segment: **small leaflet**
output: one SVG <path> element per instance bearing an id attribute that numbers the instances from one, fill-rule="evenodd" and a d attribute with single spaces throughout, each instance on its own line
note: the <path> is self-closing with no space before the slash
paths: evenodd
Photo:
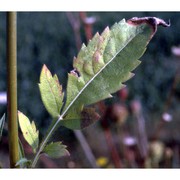
<path id="1" fill-rule="evenodd" d="M 37 131 L 34 121 L 33 120 L 31 124 L 30 121 L 22 112 L 18 111 L 19 124 L 22 132 L 23 134 L 23 136 L 28 143 L 32 148 L 34 153 L 35 153 L 39 145 L 39 131 Z"/>

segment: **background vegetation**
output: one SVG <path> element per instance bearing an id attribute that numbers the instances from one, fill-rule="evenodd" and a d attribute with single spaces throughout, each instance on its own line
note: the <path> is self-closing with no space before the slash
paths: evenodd
<path id="1" fill-rule="evenodd" d="M 17 29 L 18 35 L 17 56 L 18 62 L 18 107 L 32 119 L 36 121 L 38 129 L 43 133 L 49 123 L 50 119 L 42 104 L 38 87 L 40 72 L 43 64 L 46 64 L 52 72 L 57 74 L 61 83 L 66 87 L 67 73 L 72 69 L 72 61 L 74 56 L 76 56 L 78 51 L 76 45 L 74 32 L 65 12 L 50 12 L 46 13 L 30 12 L 19 12 L 17 17 L 18 21 Z M 86 16 L 92 16 L 96 18 L 96 22 L 93 25 L 93 33 L 102 31 L 106 26 L 110 26 L 124 18 L 129 19 L 135 16 L 139 17 L 148 16 L 155 16 L 171 22 L 171 28 L 159 28 L 157 33 L 151 42 L 145 54 L 141 59 L 142 63 L 135 71 L 136 76 L 127 82 L 128 90 L 128 97 L 125 103 L 129 108 L 133 99 L 139 99 L 143 108 L 143 114 L 145 121 L 149 141 L 160 121 L 173 83 L 176 72 L 180 65 L 178 57 L 172 54 L 171 47 L 180 45 L 180 13 L 176 12 L 88 12 Z M 179 100 L 180 94 L 179 85 L 177 85 L 170 105 L 167 111 L 172 117 L 172 121 L 164 125 L 157 139 L 171 147 L 173 152 L 174 144 L 179 148 L 175 151 L 179 152 L 180 134 L 179 130 L 180 126 L 179 120 L 180 114 Z M 89 165 L 83 157 L 84 155 L 72 131 L 64 128 L 60 128 L 53 138 L 60 137 L 64 143 L 68 145 L 72 156 L 55 162 L 62 167 L 89 167 Z M 111 162 L 109 153 L 99 122 L 88 129 L 83 130 L 97 159 L 102 156 L 106 157 Z M 5 13 L 0 13 L 0 92 L 6 91 L 6 20 Z M 128 116 L 125 126 L 126 134 L 134 136 L 134 122 L 132 117 Z M 113 98 L 106 101 L 108 107 L 119 100 L 118 92 Z M 3 148 L 6 153 L 6 131 L 3 132 L 4 139 L 0 145 L 0 152 Z M 87 43 L 83 26 L 81 24 L 80 31 L 82 42 Z M 6 109 L 6 104 L 0 104 L 0 115 L 2 116 Z M 3 152 L 1 155 L 0 161 L 3 162 Z M 42 163 L 38 166 L 45 167 Z M 49 166 L 53 162 L 49 161 Z M 177 162 L 175 166 L 180 166 Z M 51 165 L 56 167 L 56 164 Z"/>

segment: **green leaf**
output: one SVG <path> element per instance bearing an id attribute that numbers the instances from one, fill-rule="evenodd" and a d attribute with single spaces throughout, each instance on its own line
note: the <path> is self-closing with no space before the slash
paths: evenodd
<path id="1" fill-rule="evenodd" d="M 26 159 L 27 158 L 21 158 L 16 164 L 15 166 L 20 166 L 21 168 L 25 168 L 30 167 L 31 163 L 31 161 Z"/>
<path id="2" fill-rule="evenodd" d="M 95 108 L 89 108 L 85 107 L 81 112 L 81 117 L 76 119 L 63 119 L 60 121 L 60 125 L 64 126 L 71 129 L 82 129 L 86 127 L 87 127 L 93 123 L 94 123 L 100 119 L 100 118 L 99 114 L 95 111 Z"/>
<path id="3" fill-rule="evenodd" d="M 67 93 L 66 103 L 61 116 L 64 120 L 67 120 L 66 127 L 74 129 L 78 127 L 83 128 L 90 124 L 93 123 L 92 118 L 90 118 L 88 123 L 85 123 L 85 126 L 83 125 L 83 121 L 75 121 L 80 124 L 72 126 L 71 122 L 74 119 L 81 119 L 84 107 L 102 100 L 108 98 L 112 97 L 112 93 L 114 93 L 124 87 L 123 83 L 130 79 L 135 74 L 131 73 L 140 63 L 139 58 L 144 54 L 147 45 L 151 39 L 154 35 L 157 29 L 157 25 L 170 26 L 162 20 L 157 18 L 151 17 L 147 17 L 145 18 L 133 18 L 126 22 L 124 19 L 117 23 L 113 25 L 111 29 L 106 28 L 101 35 L 98 32 L 86 46 L 83 44 L 81 49 L 77 56 L 74 60 L 73 64 L 74 70 L 68 74 Z"/>
<path id="4" fill-rule="evenodd" d="M 32 148 L 34 153 L 35 153 L 37 148 L 38 148 L 39 142 L 39 133 L 36 129 L 36 127 L 34 122 L 33 120 L 31 124 L 29 120 L 22 112 L 18 111 L 18 115 L 20 127 L 22 132 L 25 139 L 29 144 Z"/>
<path id="5" fill-rule="evenodd" d="M 63 142 L 53 142 L 45 146 L 45 149 L 44 147 L 43 152 L 47 154 L 49 157 L 54 158 L 60 158 L 60 157 L 69 155 L 69 153 L 66 148 L 66 146 L 61 143 Z"/>
<path id="6" fill-rule="evenodd" d="M 41 72 L 40 79 L 39 87 L 41 95 L 42 100 L 45 107 L 49 113 L 53 118 L 57 118 L 59 116 L 61 107 L 62 107 L 63 103 L 63 99 L 64 95 L 62 92 L 62 87 L 59 82 L 57 75 L 54 75 L 52 78 L 52 75 L 48 68 L 44 65 Z"/>
<path id="7" fill-rule="evenodd" d="M 0 120 L 0 141 L 1 139 L 3 130 L 5 121 L 5 112 L 4 114 Z"/>

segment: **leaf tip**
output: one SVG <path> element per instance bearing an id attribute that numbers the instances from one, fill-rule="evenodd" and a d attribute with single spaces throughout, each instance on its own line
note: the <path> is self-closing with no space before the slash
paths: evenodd
<path id="1" fill-rule="evenodd" d="M 140 18 L 136 17 L 134 17 L 130 19 L 126 22 L 129 24 L 137 26 L 138 25 L 144 24 L 144 23 L 149 25 L 151 26 L 153 30 L 153 34 L 156 32 L 158 24 L 159 25 L 160 25 L 164 27 L 169 27 L 170 25 L 170 19 L 168 23 L 167 23 L 162 19 L 155 17 L 144 17 Z"/>
<path id="2" fill-rule="evenodd" d="M 21 119 L 23 115 L 24 117 L 24 114 L 20 111 L 18 109 L 18 114 L 17 112 L 19 120 L 20 122 Z M 21 118 L 20 117 L 21 115 Z"/>
<path id="3" fill-rule="evenodd" d="M 48 70 L 47 66 L 44 64 L 43 65 L 41 70 L 41 74 L 47 72 Z"/>
<path id="4" fill-rule="evenodd" d="M 48 69 L 46 65 L 44 63 L 42 69 Z"/>
<path id="5" fill-rule="evenodd" d="M 68 150 L 66 148 L 64 156 L 70 156 L 70 154 Z"/>
<path id="6" fill-rule="evenodd" d="M 105 29 L 105 31 L 109 31 L 110 30 L 108 25 Z"/>
<path id="7" fill-rule="evenodd" d="M 135 73 L 130 72 L 129 75 L 129 76 L 127 80 L 128 80 L 135 76 Z"/>

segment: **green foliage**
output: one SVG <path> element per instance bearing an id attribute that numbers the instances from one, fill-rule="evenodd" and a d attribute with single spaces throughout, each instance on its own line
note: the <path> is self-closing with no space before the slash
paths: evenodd
<path id="1" fill-rule="evenodd" d="M 61 125 L 65 127 L 67 127 L 71 129 L 81 129 L 87 127 L 93 123 L 100 119 L 100 115 L 95 111 L 95 108 L 87 107 L 89 108 L 85 107 L 84 107 L 80 114 L 81 116 L 80 118 L 72 119 L 74 118 L 70 119 L 63 119 L 58 123 Z"/>
<path id="2" fill-rule="evenodd" d="M 47 128 L 48 122 L 43 119 L 47 119 L 48 114 L 44 108 L 39 97 L 38 87 L 33 83 L 39 81 L 39 73 L 42 67 L 42 64 L 46 64 L 48 68 L 57 74 L 62 85 L 65 87 L 67 78 L 66 73 L 72 69 L 72 58 L 77 52 L 75 45 L 74 36 L 72 29 L 67 19 L 65 12 L 18 12 L 18 30 L 17 34 L 18 42 L 18 66 L 18 95 L 19 109 L 23 110 L 24 113 L 31 115 L 31 117 L 36 117 L 37 124 L 41 124 L 41 129 L 43 131 Z M 87 12 L 87 16 L 95 16 L 98 20 L 93 26 L 93 33 L 98 31 L 101 32 L 107 25 L 111 25 L 123 18 L 128 19 L 135 16 L 142 17 L 146 16 L 159 17 L 163 19 L 172 21 L 173 27 L 168 29 L 160 28 L 157 33 L 154 40 L 150 44 L 148 50 L 141 60 L 148 60 L 138 67 L 138 72 L 133 80 L 128 82 L 132 99 L 137 95 L 142 100 L 144 107 L 150 111 L 148 115 L 152 114 L 151 110 L 156 113 L 162 111 L 163 104 L 166 99 L 170 84 L 175 72 L 177 66 L 174 62 L 174 58 L 171 53 L 171 45 L 179 45 L 180 39 L 179 33 L 180 23 L 180 13 L 170 12 L 153 12 Z M 1 69 L 0 74 L 0 91 L 6 91 L 6 71 L 6 49 L 5 43 L 6 37 L 6 20 L 4 12 L 0 12 L 1 29 L 0 45 L 1 49 L 0 54 L 1 59 L 0 64 Z M 85 41 L 83 27 L 81 25 L 81 36 L 84 43 Z M 1 105 L 0 114 L 2 114 L 6 109 L 6 105 Z M 77 14 L 78 12 L 73 13 Z"/>
<path id="3" fill-rule="evenodd" d="M 122 84 L 135 75 L 131 72 L 140 64 L 139 58 L 144 54 L 147 45 L 156 32 L 158 25 L 169 26 L 163 20 L 153 17 L 146 17 L 144 18 L 132 18 L 126 22 L 124 18 L 119 23 L 115 23 L 111 28 L 107 27 L 102 34 L 96 33 L 94 37 L 89 42 L 87 46 L 83 44 L 81 49 L 78 54 L 74 59 L 73 65 L 74 69 L 68 75 L 67 89 L 65 97 L 58 79 L 57 75 L 52 76 L 52 75 L 48 68 L 44 65 L 41 71 L 39 87 L 42 100 L 45 107 L 53 119 L 49 129 L 31 165 L 34 168 L 39 157 L 42 152 L 53 158 L 57 158 L 69 154 L 65 146 L 60 142 L 51 143 L 46 145 L 49 139 L 59 124 L 60 125 L 73 129 L 81 129 L 87 127 L 100 118 L 95 109 L 88 106 L 99 101 L 112 97 L 112 94 L 119 90 L 126 85 Z M 33 121 L 31 124 L 29 120 L 24 114 L 19 111 L 18 113 L 20 126 L 24 137 L 33 149 L 35 154 L 39 144 L 39 134 Z M 27 162 L 27 160 L 22 158 L 22 164 Z"/>
<path id="4" fill-rule="evenodd" d="M 16 164 L 16 166 L 20 166 L 21 168 L 25 168 L 30 167 L 31 163 L 31 161 L 26 159 L 27 158 L 21 158 Z"/>
<path id="5" fill-rule="evenodd" d="M 98 119 L 99 117 L 93 108 L 89 108 L 87 106 L 104 99 L 112 97 L 111 94 L 124 87 L 123 83 L 130 79 L 134 74 L 130 72 L 135 69 L 140 63 L 139 59 L 145 51 L 147 45 L 153 36 L 159 24 L 166 26 L 169 26 L 163 21 L 156 18 L 134 18 L 126 22 L 124 19 L 118 23 L 114 24 L 111 29 L 106 28 L 101 35 L 98 32 L 86 46 L 83 44 L 81 49 L 73 64 L 74 70 L 68 74 L 68 78 L 66 100 L 64 108 L 60 110 L 62 106 L 62 88 L 49 88 L 49 86 L 56 87 L 60 86 L 58 81 L 54 81 L 50 72 L 44 64 L 41 72 L 40 83 L 46 82 L 40 87 L 41 97 L 48 112 L 50 112 L 50 108 L 52 108 L 52 112 L 50 113 L 52 116 L 62 112 L 59 120 L 65 119 L 61 124 L 69 128 L 75 129 L 79 128 L 80 129 L 88 126 Z M 57 93 L 53 93 L 56 89 Z"/>
<path id="6" fill-rule="evenodd" d="M 64 110 L 67 114 L 65 119 L 81 119 L 81 112 L 84 106 L 85 105 L 89 105 L 96 102 L 113 96 L 111 94 L 124 87 L 122 83 L 132 77 L 131 71 L 140 63 L 137 59 L 141 56 L 145 48 L 145 44 L 141 42 L 141 45 L 136 52 L 133 53 L 134 49 L 139 44 L 134 43 L 133 46 L 128 44 L 140 33 L 141 30 L 132 26 L 130 26 L 123 20 L 111 28 L 113 29 L 106 28 L 102 34 L 100 35 L 97 33 L 89 43 L 86 48 L 85 44 L 81 49 L 78 55 L 74 60 L 74 68 L 80 73 L 80 78 L 72 72 L 68 75 L 67 98 L 66 105 Z M 133 56 L 129 56 L 130 53 Z M 144 42 L 146 43 L 146 39 Z"/>
<path id="7" fill-rule="evenodd" d="M 38 148 L 39 142 L 39 133 L 36 129 L 36 127 L 34 122 L 33 120 L 31 124 L 29 120 L 22 112 L 18 111 L 18 115 L 19 123 L 21 130 L 25 139 L 29 144 L 32 148 L 34 153 L 35 153 L 37 148 Z"/>
<path id="8" fill-rule="evenodd" d="M 1 139 L 3 130 L 5 121 L 5 112 L 4 114 L 0 120 L 0 141 Z"/>
<path id="9" fill-rule="evenodd" d="M 38 89 L 34 82 L 38 82 L 39 78 L 39 73 L 43 64 L 46 64 L 51 70 L 57 74 L 62 85 L 65 87 L 66 79 L 66 73 L 72 69 L 72 57 L 76 54 L 76 50 L 73 31 L 67 19 L 65 12 L 18 12 L 18 43 L 18 69 L 18 99 L 19 109 L 23 110 L 24 113 L 29 114 L 33 117 L 36 117 L 36 122 L 41 125 L 41 129 L 44 131 L 48 124 L 44 120 L 48 115 L 42 105 L 39 95 Z M 136 76 L 132 81 L 128 81 L 128 85 L 131 89 L 131 97 L 139 96 L 143 102 L 145 108 L 151 112 L 152 108 L 156 112 L 161 112 L 161 108 L 167 96 L 167 92 L 169 89 L 170 83 L 174 75 L 176 67 L 171 51 L 171 45 L 179 45 L 180 39 L 179 31 L 180 27 L 180 13 L 172 12 L 139 12 L 87 12 L 87 16 L 95 16 L 98 20 L 93 26 L 93 33 L 99 31 L 101 32 L 107 25 L 111 25 L 123 18 L 128 19 L 135 16 L 142 17 L 146 16 L 159 17 L 163 19 L 172 21 L 173 27 L 168 29 L 160 28 L 157 33 L 154 40 L 150 43 L 150 47 L 142 59 L 147 60 L 146 63 L 142 63 L 139 67 Z M 1 29 L 0 46 L 0 66 L 2 69 L 0 72 L 0 91 L 6 91 L 6 71 L 6 52 L 5 48 L 6 32 L 5 34 L 6 24 L 5 12 L 0 12 Z M 3 114 L 6 108 L 6 105 L 1 105 L 0 114 Z M 84 30 L 81 31 L 81 36 L 84 42 Z M 78 12 L 73 13 L 77 14 Z"/>
<path id="10" fill-rule="evenodd" d="M 46 146 L 43 151 L 45 153 L 50 157 L 53 158 L 60 158 L 60 157 L 69 155 L 69 153 L 66 148 L 66 146 L 61 143 L 63 142 L 51 142 L 50 144 L 46 145 Z"/>
<path id="11" fill-rule="evenodd" d="M 62 87 L 59 83 L 59 81 L 57 75 L 52 76 L 50 72 L 45 65 L 44 65 L 41 72 L 40 79 L 39 88 L 41 93 L 41 97 L 44 104 L 46 108 L 49 113 L 53 118 L 57 118 L 59 116 L 61 108 L 63 104 L 63 98 L 64 96 L 62 92 Z"/>

